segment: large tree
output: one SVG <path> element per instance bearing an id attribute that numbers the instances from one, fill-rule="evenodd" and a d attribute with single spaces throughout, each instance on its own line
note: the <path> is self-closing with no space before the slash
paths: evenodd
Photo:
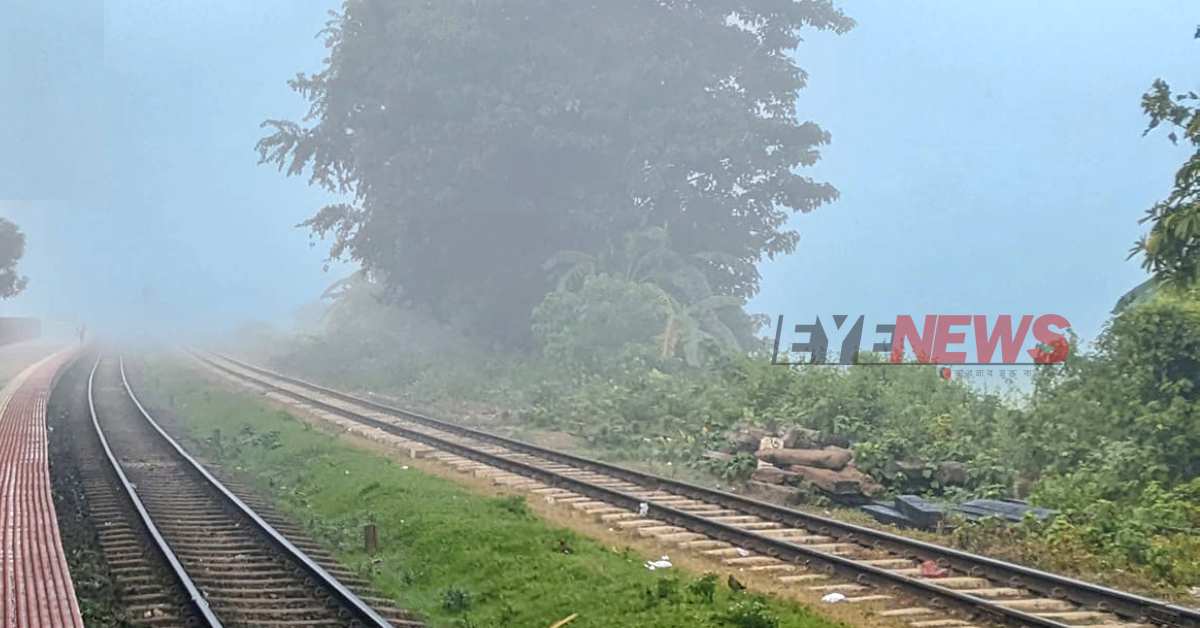
<path id="1" fill-rule="evenodd" d="M 650 227 L 665 227 L 680 254 L 707 253 L 704 269 L 717 293 L 747 298 L 758 289 L 757 261 L 794 250 L 799 235 L 785 224 L 792 213 L 809 211 L 836 198 L 836 189 L 796 172 L 814 163 L 830 135 L 798 117 L 795 98 L 807 79 L 793 57 L 802 27 L 843 32 L 854 24 L 827 0 L 607 0 L 599 3 L 534 0 L 347 0 L 323 31 L 330 54 L 320 73 L 298 75 L 289 84 L 312 104 L 304 121 L 267 120 L 271 133 L 257 144 L 262 158 L 293 175 L 311 171 L 311 181 L 351 199 L 322 208 L 304 225 L 333 238 L 331 255 L 358 261 L 398 299 L 427 306 L 444 318 L 459 316 L 467 327 L 507 340 L 527 333 L 529 313 L 553 285 L 541 265 L 560 250 L 599 251 L 629 232 Z"/>
<path id="2" fill-rule="evenodd" d="M 24 290 L 27 284 L 27 278 L 19 274 L 17 270 L 17 264 L 24 254 L 25 248 L 25 237 L 21 230 L 13 222 L 0 216 L 0 299 L 6 299 L 15 296 Z"/>
<path id="3" fill-rule="evenodd" d="M 1185 142 L 1195 149 L 1175 175 L 1174 187 L 1169 196 L 1149 209 L 1142 221 L 1151 223 L 1150 232 L 1135 245 L 1132 254 L 1144 253 L 1144 268 L 1153 272 L 1157 280 L 1167 284 L 1194 284 L 1200 277 L 1200 95 L 1196 91 L 1174 92 L 1164 80 L 1158 79 L 1143 97 L 1142 106 L 1150 120 L 1146 133 L 1164 124 L 1170 127 L 1168 138 L 1174 143 Z M 1200 26 L 1194 36 L 1200 40 Z"/>

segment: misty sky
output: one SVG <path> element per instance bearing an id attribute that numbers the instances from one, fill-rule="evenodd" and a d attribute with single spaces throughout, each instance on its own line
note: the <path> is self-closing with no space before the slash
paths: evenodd
<path id="1" fill-rule="evenodd" d="M 1085 338 L 1093 338 L 1118 296 L 1145 277 L 1135 261 L 1124 260 L 1144 209 L 1163 196 L 1185 152 L 1158 135 L 1144 138 L 1139 96 L 1159 75 L 1178 87 L 1195 88 L 1200 2 L 931 2 L 872 0 L 839 3 L 860 25 L 846 36 L 812 34 L 797 54 L 811 81 L 800 100 L 801 114 L 832 131 L 834 141 L 811 174 L 836 184 L 842 200 L 794 220 L 803 237 L 796 254 L 765 264 L 763 292 L 750 309 L 794 318 L 833 313 L 865 314 L 874 319 L 902 313 L 1062 313 Z M 305 106 L 284 84 L 295 72 L 318 70 L 324 49 L 316 34 L 335 2 L 279 0 L 185 2 L 0 0 L 0 213 L 16 220 L 29 234 L 29 253 L 22 267 L 32 280 L 27 294 L 0 306 L 5 314 L 34 314 L 110 327 L 135 312 L 125 328 L 168 319 L 186 327 L 219 328 L 237 320 L 282 318 L 346 271 L 322 272 L 324 247 L 310 248 L 307 233 L 293 227 L 327 199 L 323 194 L 257 163 L 253 147 L 264 117 L 300 117 Z"/>

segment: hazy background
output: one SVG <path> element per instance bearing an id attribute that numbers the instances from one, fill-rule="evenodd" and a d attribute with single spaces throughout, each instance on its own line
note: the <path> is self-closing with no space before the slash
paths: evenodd
<path id="1" fill-rule="evenodd" d="M 1145 278 L 1136 261 L 1124 261 L 1143 210 L 1165 194 L 1184 154 L 1159 135 L 1143 139 L 1139 97 L 1157 76 L 1187 88 L 1200 48 L 1192 37 L 1200 12 L 1196 2 L 904 2 L 843 0 L 840 4 L 860 25 L 846 36 L 814 35 L 797 53 L 811 83 L 800 99 L 802 116 L 820 122 L 834 137 L 813 175 L 839 186 L 842 200 L 794 220 L 803 237 L 797 253 L 764 265 L 763 292 L 748 309 L 796 318 L 844 311 L 881 319 L 902 312 L 1056 312 L 1066 315 L 1085 338 L 1093 338 L 1118 296 Z M 263 118 L 302 116 L 303 104 L 284 84 L 295 72 L 318 70 L 324 49 L 315 35 L 336 3 L 327 1 L 63 2 L 0 0 L 0 200 L 0 212 L 24 227 L 30 243 L 22 268 L 31 280 L 27 294 L 0 305 L 0 312 L 87 321 L 95 328 L 135 330 L 151 327 L 222 328 L 239 320 L 283 318 L 346 271 L 322 272 L 325 249 L 294 226 L 325 200 L 323 194 L 256 164 L 253 148 Z"/>

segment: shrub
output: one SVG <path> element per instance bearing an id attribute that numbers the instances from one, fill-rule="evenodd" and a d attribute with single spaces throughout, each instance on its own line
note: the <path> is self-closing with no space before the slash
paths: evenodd
<path id="1" fill-rule="evenodd" d="M 703 576 L 695 580 L 688 585 L 687 590 L 689 594 L 698 599 L 710 604 L 714 601 L 718 579 L 717 573 L 705 573 Z"/>
<path id="2" fill-rule="evenodd" d="M 1194 585 L 1200 581 L 1200 563 L 1194 558 L 1200 555 L 1200 478 L 1168 490 L 1153 480 L 1136 487 L 1113 488 L 1116 484 L 1099 464 L 1086 464 L 1076 473 L 1045 478 L 1040 485 L 1036 497 L 1040 500 L 1062 503 L 1062 516 L 1042 531 L 1041 536 L 1053 544 L 1079 544 L 1102 559 L 1107 567 L 1114 569 L 1145 568 L 1155 578 L 1174 585 Z"/>
<path id="3" fill-rule="evenodd" d="M 1157 479 L 1173 485 L 1200 476 L 1200 404 L 1200 300 L 1171 294 L 1162 294 L 1151 301 L 1121 312 L 1101 335 L 1094 355 L 1073 357 L 1064 366 L 1042 369 L 1027 413 L 1018 430 L 1025 435 L 1023 454 L 1016 462 L 1030 472 L 1069 473 L 1108 442 L 1126 441 L 1141 452 L 1141 460 L 1129 466 L 1123 480 Z"/>
<path id="4" fill-rule="evenodd" d="M 471 604 L 471 596 L 469 592 L 463 589 L 456 587 L 449 587 L 443 592 L 442 599 L 442 608 L 450 612 L 462 612 L 470 608 Z"/>
<path id="5" fill-rule="evenodd" d="M 578 291 L 558 291 L 550 293 L 534 310 L 532 320 L 533 335 L 547 358 L 574 367 L 603 368 L 632 346 L 650 347 L 666 327 L 670 314 L 669 297 L 659 288 L 651 284 L 604 275 L 594 275 L 586 278 Z"/>
<path id="6" fill-rule="evenodd" d="M 729 608 L 720 618 L 723 623 L 738 628 L 778 628 L 779 622 L 762 599 L 754 597 L 740 600 L 732 604 Z"/>

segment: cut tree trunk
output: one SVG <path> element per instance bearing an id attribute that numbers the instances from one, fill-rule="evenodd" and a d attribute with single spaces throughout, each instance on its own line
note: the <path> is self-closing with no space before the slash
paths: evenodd
<path id="1" fill-rule="evenodd" d="M 794 427 L 785 431 L 782 436 L 783 442 L 783 447 L 791 449 L 797 449 L 818 448 L 820 441 L 820 432 L 802 427 Z"/>
<path id="2" fill-rule="evenodd" d="M 842 470 L 852 459 L 852 452 L 841 448 L 829 447 L 824 449 L 764 449 L 757 452 L 756 456 L 761 460 L 781 466 L 792 465 L 798 465 L 833 470 Z"/>
<path id="3" fill-rule="evenodd" d="M 726 437 L 727 443 L 726 450 L 731 453 L 752 453 L 758 449 L 762 438 L 770 434 L 764 430 L 758 429 L 746 429 L 732 432 Z"/>
<path id="4" fill-rule="evenodd" d="M 796 465 L 787 467 L 787 471 L 794 473 L 826 492 L 835 495 L 872 495 L 878 492 L 881 488 L 871 477 L 863 473 L 852 466 L 848 466 L 841 470 L 832 470 Z"/>
<path id="5" fill-rule="evenodd" d="M 823 491 L 835 495 L 854 495 L 861 494 L 861 483 L 853 477 L 844 477 L 838 471 L 794 465 L 787 470 L 797 474 Z"/>
<path id="6" fill-rule="evenodd" d="M 751 476 L 751 480 L 766 484 L 781 485 L 790 483 L 799 477 L 797 474 L 774 467 L 763 467 L 755 470 Z"/>

